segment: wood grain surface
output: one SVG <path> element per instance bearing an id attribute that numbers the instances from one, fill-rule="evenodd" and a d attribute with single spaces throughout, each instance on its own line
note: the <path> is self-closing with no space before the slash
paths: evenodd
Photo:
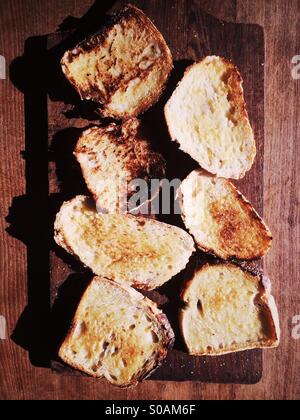
<path id="1" fill-rule="evenodd" d="M 37 91 L 37 84 L 47 78 L 46 66 L 40 66 L 35 53 L 27 43 L 27 62 L 17 59 L 24 54 L 24 42 L 29 38 L 53 32 L 63 21 L 62 30 L 78 24 L 78 19 L 87 14 L 103 14 L 114 2 L 85 0 L 44 1 L 40 0 L 2 0 L 0 4 L 0 52 L 6 59 L 10 74 L 6 81 L 0 80 L 1 107 L 0 112 L 0 149 L 2 156 L 0 174 L 1 214 L 0 259 L 0 315 L 6 316 L 8 340 L 0 341 L 0 399 L 227 399 L 300 399 L 300 341 L 292 338 L 292 321 L 295 315 L 300 314 L 299 279 L 299 165 L 299 81 L 291 77 L 293 56 L 300 54 L 300 29 L 298 23 L 300 15 L 300 2 L 296 0 L 281 1 L 277 0 L 197 1 L 203 9 L 219 18 L 235 22 L 256 23 L 264 26 L 266 50 L 265 71 L 265 140 L 264 175 L 261 180 L 264 190 L 265 218 L 273 230 L 275 241 L 273 249 L 266 259 L 266 270 L 273 282 L 273 291 L 278 303 L 283 333 L 281 348 L 264 353 L 264 374 L 259 384 L 249 386 L 239 385 L 208 385 L 197 383 L 147 382 L 132 390 L 118 390 L 105 383 L 88 379 L 54 375 L 44 368 L 48 358 L 49 326 L 48 311 L 44 304 L 49 301 L 49 272 L 44 268 L 48 265 L 49 229 L 49 211 L 47 199 L 48 163 L 47 130 L 42 130 L 48 117 L 39 111 L 45 107 L 43 96 L 29 95 L 32 90 Z M 30 146 L 37 141 L 34 152 Z M 23 92 L 28 99 L 24 104 Z M 31 129 L 34 122 L 36 132 Z M 65 20 L 68 15 L 74 16 Z"/>

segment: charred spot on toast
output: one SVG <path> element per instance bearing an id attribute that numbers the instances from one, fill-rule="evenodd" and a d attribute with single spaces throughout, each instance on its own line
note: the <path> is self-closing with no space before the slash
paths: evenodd
<path id="1" fill-rule="evenodd" d="M 141 192 L 140 197 L 141 205 L 150 200 L 149 193 L 152 179 L 159 180 L 163 179 L 165 175 L 166 165 L 165 159 L 158 153 L 152 150 L 150 142 L 140 137 L 138 133 L 139 123 L 138 119 L 131 119 L 121 124 L 117 124 L 113 123 L 106 127 L 92 127 L 82 133 L 75 150 L 75 156 L 81 167 L 85 181 L 100 207 L 111 213 L 118 212 L 127 212 L 126 207 L 129 200 L 141 187 L 141 181 L 145 181 L 147 185 L 147 189 Z M 151 190 L 154 195 L 159 193 L 159 184 L 155 191 Z M 135 210 L 130 208 L 129 211 Z"/>
<path id="2" fill-rule="evenodd" d="M 217 201 L 210 204 L 210 211 L 212 215 L 216 222 L 219 226 L 219 239 L 220 247 L 226 247 L 230 246 L 230 248 L 236 250 L 237 254 L 240 250 L 241 236 L 243 231 L 246 227 L 241 220 L 239 212 L 231 206 L 225 203 L 221 203 Z"/>
<path id="3" fill-rule="evenodd" d="M 104 106 L 100 112 L 105 116 L 125 119 L 136 116 L 144 111 L 157 101 L 165 85 L 173 66 L 171 53 L 163 37 L 150 20 L 145 16 L 143 12 L 134 6 L 128 5 L 109 22 L 102 32 L 94 35 L 82 42 L 71 51 L 66 52 L 62 60 L 63 71 L 83 99 L 96 101 Z"/>

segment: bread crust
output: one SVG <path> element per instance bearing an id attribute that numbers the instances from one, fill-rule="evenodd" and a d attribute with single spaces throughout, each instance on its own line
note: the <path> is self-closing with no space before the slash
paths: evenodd
<path id="1" fill-rule="evenodd" d="M 241 260 L 246 261 L 255 261 L 265 256 L 271 248 L 273 239 L 272 233 L 264 221 L 257 212 L 252 205 L 240 191 L 236 188 L 234 184 L 227 180 L 223 179 L 235 200 L 241 204 L 241 206 L 248 216 L 249 220 L 253 221 L 259 230 L 263 245 L 261 245 L 259 252 L 256 248 L 252 255 L 246 257 L 226 251 L 226 247 L 231 246 L 230 242 L 235 240 L 234 236 L 236 231 L 236 227 L 240 222 L 238 213 L 233 212 L 229 215 L 220 207 L 216 207 L 214 217 L 217 224 L 225 227 L 221 230 L 219 239 L 220 243 L 219 248 L 223 248 L 223 251 L 208 247 L 206 244 L 195 237 L 195 233 L 189 228 L 188 217 L 184 204 L 185 200 L 184 185 L 192 177 L 196 174 L 200 176 L 206 176 L 213 179 L 214 178 L 203 170 L 196 170 L 191 173 L 182 184 L 178 192 L 178 197 L 182 212 L 182 220 L 192 236 L 193 236 L 198 247 L 204 252 L 227 261 L 232 261 L 232 262 Z M 244 242 L 244 237 L 239 239 Z"/>
<path id="2" fill-rule="evenodd" d="M 155 303 L 135 290 L 128 286 L 117 283 L 105 278 L 95 277 L 87 288 L 83 296 L 82 297 L 69 331 L 62 344 L 59 351 L 59 356 L 63 362 L 71 366 L 71 367 L 97 379 L 101 379 L 105 377 L 111 384 L 120 388 L 130 388 L 136 386 L 150 376 L 159 368 L 166 357 L 169 351 L 174 345 L 175 336 L 171 326 L 165 314 L 159 309 Z M 161 344 L 161 348 L 156 357 L 154 365 L 150 370 L 148 365 L 143 367 L 142 371 L 139 371 L 137 376 L 133 378 L 131 382 L 121 385 L 116 384 L 109 374 L 104 373 L 99 376 L 96 372 L 94 373 L 80 365 L 75 363 L 72 359 L 67 356 L 67 350 L 72 342 L 76 327 L 81 320 L 80 317 L 80 308 L 88 297 L 91 292 L 95 282 L 104 282 L 114 288 L 119 288 L 125 291 L 132 301 L 136 301 L 139 305 L 143 305 L 145 308 L 145 314 L 153 317 L 160 329 L 162 337 Z M 150 366 L 152 361 L 147 361 Z"/>
<path id="3" fill-rule="evenodd" d="M 180 330 L 188 351 L 191 356 L 209 356 L 214 357 L 248 350 L 277 348 L 280 343 L 280 337 L 281 335 L 279 317 L 277 307 L 274 299 L 271 293 L 271 283 L 268 277 L 263 274 L 263 273 L 227 262 L 217 262 L 210 264 L 206 264 L 201 267 L 196 267 L 193 274 L 185 283 L 180 297 L 186 306 L 179 311 L 179 320 Z M 258 292 L 255 301 L 256 305 L 263 311 L 268 321 L 268 331 L 270 336 L 263 341 L 250 342 L 244 345 L 239 344 L 233 345 L 227 349 L 222 349 L 218 351 L 210 351 L 198 353 L 189 348 L 185 335 L 184 326 L 183 327 L 185 313 L 188 309 L 188 297 L 196 275 L 203 272 L 213 266 L 228 269 L 239 269 L 245 273 L 253 277 L 253 281 L 257 281 L 257 285 Z"/>
<path id="4" fill-rule="evenodd" d="M 102 31 L 86 39 L 79 44 L 72 50 L 65 53 L 61 61 L 62 70 L 69 81 L 78 92 L 82 100 L 92 100 L 102 105 L 102 109 L 99 110 L 103 117 L 110 117 L 124 120 L 135 117 L 143 113 L 158 101 L 165 87 L 170 74 L 173 68 L 173 60 L 171 52 L 166 43 L 162 35 L 149 18 L 140 9 L 135 6 L 128 4 L 125 8 L 113 16 L 111 20 Z M 148 32 L 159 46 L 161 52 L 161 56 L 156 62 L 160 67 L 161 75 L 161 79 L 158 85 L 144 96 L 137 107 L 132 110 L 126 109 L 122 112 L 110 110 L 110 102 L 113 96 L 117 91 L 126 92 L 129 82 L 123 80 L 123 74 L 116 78 L 106 75 L 101 75 L 102 82 L 106 89 L 101 90 L 90 83 L 87 90 L 83 89 L 71 73 L 69 66 L 73 61 L 77 57 L 85 54 L 104 44 L 115 25 L 120 24 L 125 28 L 130 28 L 133 22 L 138 31 L 142 32 L 146 27 Z M 131 80 L 137 77 L 141 80 L 146 80 L 152 69 L 152 65 L 148 68 L 140 69 L 136 70 Z"/>

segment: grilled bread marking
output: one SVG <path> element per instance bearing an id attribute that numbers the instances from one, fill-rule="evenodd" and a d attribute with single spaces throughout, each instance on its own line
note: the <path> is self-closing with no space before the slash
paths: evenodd
<path id="1" fill-rule="evenodd" d="M 152 290 L 161 286 L 185 268 L 194 250 L 194 242 L 191 236 L 182 229 L 146 218 L 120 214 L 100 214 L 96 212 L 95 205 L 88 197 L 79 196 L 68 202 L 64 203 L 56 218 L 55 227 L 55 241 L 68 252 L 76 256 L 97 275 L 103 276 L 145 290 Z"/>
<path id="2" fill-rule="evenodd" d="M 253 131 L 250 124 L 245 103 L 241 76 L 237 68 L 229 60 L 211 55 L 199 63 L 195 64 L 188 69 L 165 108 L 165 115 L 172 141 L 178 141 L 182 150 L 190 155 L 204 169 L 213 174 L 226 178 L 240 179 L 244 177 L 245 173 L 251 169 L 256 155 L 256 149 Z"/>
<path id="3" fill-rule="evenodd" d="M 270 250 L 272 243 L 272 235 L 269 229 L 251 205 L 232 183 L 225 179 L 217 178 L 206 173 L 203 171 L 199 170 L 191 173 L 182 184 L 179 192 L 181 200 L 182 213 L 182 217 L 188 230 L 193 236 L 199 248 L 204 251 L 212 254 L 225 260 L 235 259 L 242 260 L 254 260 L 262 257 Z"/>
<path id="4" fill-rule="evenodd" d="M 271 348 L 279 346 L 280 332 L 278 314 L 274 299 L 271 295 L 271 285 L 269 280 L 264 276 L 250 273 L 235 265 L 229 264 L 218 264 L 214 265 L 208 265 L 196 270 L 192 279 L 187 284 L 182 295 L 183 299 L 186 304 L 185 308 L 180 311 L 180 325 L 183 336 L 190 354 L 198 356 L 214 356 L 258 348 Z"/>
<path id="5" fill-rule="evenodd" d="M 67 51 L 62 59 L 62 69 L 67 78 L 75 87 L 82 99 L 92 100 L 103 105 L 103 116 L 121 119 L 126 119 L 137 116 L 145 111 L 158 101 L 173 67 L 172 55 L 162 35 L 144 13 L 134 6 L 129 5 L 124 8 L 102 32 L 94 35 L 81 43 L 71 51 Z"/>
<path id="6" fill-rule="evenodd" d="M 145 297 L 130 287 L 113 282 L 104 278 L 96 277 L 89 286 L 81 300 L 69 333 L 61 347 L 59 353 L 61 359 L 74 368 L 96 378 L 104 377 L 114 385 L 121 387 L 131 387 L 136 385 L 151 374 L 161 363 L 174 343 L 174 334 L 166 316 L 157 308 L 156 304 Z"/>
<path id="7" fill-rule="evenodd" d="M 166 162 L 161 155 L 152 151 L 149 143 L 137 135 L 139 124 L 138 120 L 132 119 L 121 125 L 111 124 L 106 128 L 96 127 L 89 128 L 81 136 L 75 150 L 75 156 L 81 167 L 84 178 L 88 187 L 97 202 L 98 208 L 108 213 L 120 213 L 128 211 L 128 202 L 132 196 L 137 191 L 134 187 L 134 181 L 142 179 L 150 184 L 151 179 L 164 179 Z M 152 191 L 152 194 L 158 194 L 159 186 L 157 191 Z M 149 196 L 144 196 L 146 201 Z"/>

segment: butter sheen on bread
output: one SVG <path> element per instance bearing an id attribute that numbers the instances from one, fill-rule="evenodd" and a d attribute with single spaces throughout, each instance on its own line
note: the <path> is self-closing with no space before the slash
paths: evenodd
<path id="1" fill-rule="evenodd" d="M 165 107 L 165 115 L 172 141 L 178 142 L 182 150 L 190 155 L 202 168 L 215 175 L 226 178 L 238 179 L 243 178 L 253 165 L 256 154 L 256 148 L 253 131 L 250 124 L 245 102 L 241 76 L 236 66 L 228 60 L 217 56 L 209 56 L 200 62 L 193 65 L 187 70 L 182 80 Z"/>
<path id="2" fill-rule="evenodd" d="M 113 385 L 125 388 L 134 386 L 146 378 L 159 366 L 166 356 L 174 341 L 174 333 L 165 315 L 158 309 L 157 305 L 130 287 L 113 282 L 104 278 L 96 277 L 92 281 L 81 300 L 70 330 L 59 351 L 60 358 L 72 367 L 98 379 L 104 377 Z"/>
<path id="3" fill-rule="evenodd" d="M 280 332 L 278 313 L 274 299 L 271 294 L 271 284 L 267 277 L 260 274 L 252 274 L 235 265 L 229 264 L 218 264 L 214 265 L 208 265 L 196 270 L 191 280 L 187 282 L 182 297 L 186 307 L 180 311 L 180 323 L 182 334 L 190 354 L 200 356 L 216 356 L 229 353 L 259 348 L 273 348 L 279 346 Z"/>

